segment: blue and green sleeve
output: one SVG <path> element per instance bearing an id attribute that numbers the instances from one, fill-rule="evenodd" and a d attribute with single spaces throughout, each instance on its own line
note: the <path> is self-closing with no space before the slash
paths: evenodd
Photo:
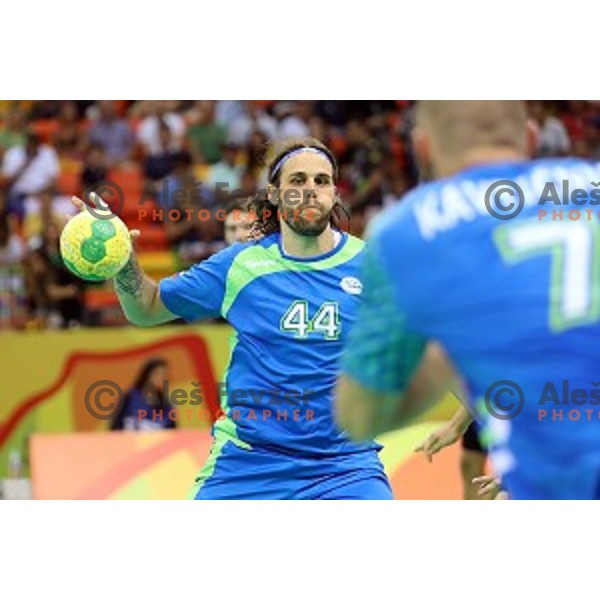
<path id="1" fill-rule="evenodd" d="M 227 280 L 228 273 L 235 256 L 246 247 L 242 244 L 235 244 L 186 270 L 175 274 L 160 281 L 159 288 L 160 298 L 168 310 L 174 314 L 190 322 L 205 318 L 212 318 L 220 316 Z"/>

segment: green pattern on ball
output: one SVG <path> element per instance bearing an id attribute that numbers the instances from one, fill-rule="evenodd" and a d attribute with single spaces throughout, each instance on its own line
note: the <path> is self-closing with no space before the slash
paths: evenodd
<path id="1" fill-rule="evenodd" d="M 85 211 L 75 217 L 66 225 L 61 234 L 60 245 L 61 255 L 65 265 L 69 270 L 82 279 L 95 282 L 104 281 L 115 276 L 127 261 L 131 251 L 131 243 L 128 230 L 122 221 L 115 216 L 111 221 L 94 219 Z"/>
<path id="2" fill-rule="evenodd" d="M 101 276 L 95 275 L 91 273 L 84 273 L 79 270 L 74 263 L 63 256 L 63 261 L 70 271 L 77 276 L 82 279 L 89 281 L 103 281 L 105 278 Z"/>
<path id="3" fill-rule="evenodd" d="M 85 239 L 81 245 L 81 253 L 84 259 L 93 264 L 102 260 L 106 255 L 106 249 L 103 240 L 94 237 Z"/>
<path id="4" fill-rule="evenodd" d="M 116 231 L 115 227 L 112 222 L 105 220 L 97 220 L 92 223 L 92 228 L 93 236 L 102 240 L 105 241 L 110 239 L 116 235 Z"/>

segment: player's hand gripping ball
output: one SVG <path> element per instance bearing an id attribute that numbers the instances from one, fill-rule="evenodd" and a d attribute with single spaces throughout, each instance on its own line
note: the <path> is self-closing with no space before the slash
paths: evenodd
<path id="1" fill-rule="evenodd" d="M 82 279 L 90 281 L 102 281 L 116 276 L 130 258 L 132 247 L 130 234 L 126 226 L 120 218 L 115 215 L 108 219 L 98 219 L 84 209 L 67 223 L 61 234 L 60 241 L 60 250 L 63 261 L 70 271 Z M 106 214 L 111 214 L 107 209 Z"/>

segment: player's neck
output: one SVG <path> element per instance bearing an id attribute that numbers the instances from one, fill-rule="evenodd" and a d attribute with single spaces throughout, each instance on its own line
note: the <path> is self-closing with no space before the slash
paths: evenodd
<path id="1" fill-rule="evenodd" d="M 306 258 L 316 256 L 327 253 L 333 249 L 335 245 L 335 239 L 333 231 L 329 225 L 319 236 L 309 236 L 301 235 L 297 233 L 284 223 L 282 223 L 281 230 L 281 241 L 282 247 L 286 255 L 301 258 Z"/>
<path id="2" fill-rule="evenodd" d="M 438 177 L 449 177 L 463 170 L 481 165 L 488 164 L 511 162 L 521 162 L 527 160 L 526 154 L 516 149 L 509 148 L 477 147 L 469 150 L 461 154 L 454 158 L 441 162 L 436 170 Z"/>

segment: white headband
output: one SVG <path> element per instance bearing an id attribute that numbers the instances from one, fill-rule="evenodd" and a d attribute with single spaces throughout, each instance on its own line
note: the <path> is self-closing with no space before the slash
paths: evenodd
<path id="1" fill-rule="evenodd" d="M 320 155 L 327 159 L 327 161 L 331 163 L 331 160 L 327 153 L 320 149 L 315 147 L 303 147 L 292 150 L 288 153 L 284 154 L 275 165 L 271 171 L 269 179 L 272 182 L 276 175 L 282 167 L 285 162 L 292 157 L 304 152 L 309 152 L 315 154 Z"/>

